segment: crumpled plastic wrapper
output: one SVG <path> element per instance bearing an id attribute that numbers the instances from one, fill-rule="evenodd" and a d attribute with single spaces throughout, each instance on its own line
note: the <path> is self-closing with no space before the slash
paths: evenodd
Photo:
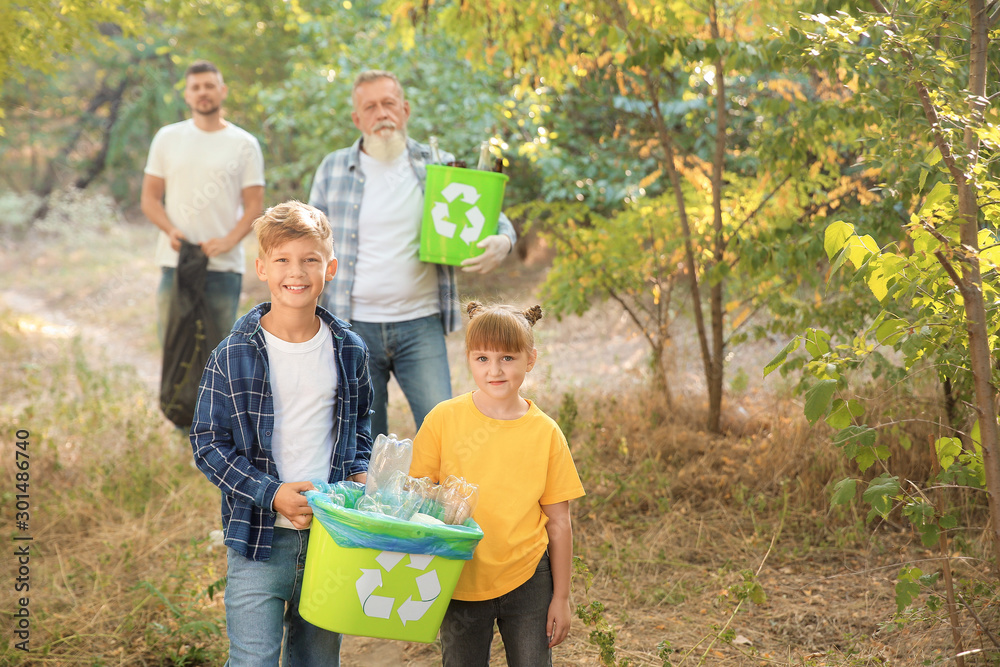
<path id="1" fill-rule="evenodd" d="M 448 525 L 460 525 L 472 516 L 478 502 L 478 486 L 467 481 L 461 477 L 450 475 L 437 489 L 437 502 L 443 507 L 443 516 L 439 517 Z"/>

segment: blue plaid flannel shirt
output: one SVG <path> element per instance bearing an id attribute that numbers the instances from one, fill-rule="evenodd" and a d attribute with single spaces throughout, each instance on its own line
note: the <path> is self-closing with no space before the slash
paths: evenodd
<path id="1" fill-rule="evenodd" d="M 364 190 L 364 177 L 360 164 L 361 138 L 351 146 L 328 154 L 316 171 L 309 197 L 309 204 L 323 211 L 332 225 L 339 270 L 323 293 L 321 304 L 340 319 L 351 320 L 351 299 L 358 248 L 357 236 L 360 208 Z M 437 265 L 440 310 L 445 334 L 461 329 L 461 314 L 454 266 Z M 423 190 L 426 178 L 426 165 L 432 161 L 430 147 L 407 138 L 410 162 Z M 516 234 L 510 220 L 501 212 L 497 231 L 510 239 L 512 249 L 516 241 Z M 454 160 L 454 156 L 441 151 L 442 162 L 446 163 Z"/>
<path id="2" fill-rule="evenodd" d="M 268 358 L 260 318 L 270 310 L 270 302 L 256 306 L 236 323 L 232 332 L 211 354 L 202 377 L 190 437 L 197 466 L 222 492 L 222 516 L 225 544 L 251 560 L 262 561 L 269 559 L 276 513 L 272 510 L 274 497 L 281 483 L 271 451 L 271 440 L 274 423 L 273 399 L 268 374 Z M 370 414 L 372 392 L 368 367 L 368 351 L 360 337 L 348 329 L 349 325 L 317 307 L 317 314 L 331 330 L 338 370 L 335 428 L 336 435 L 328 482 L 332 483 L 367 471 L 372 445 Z"/>

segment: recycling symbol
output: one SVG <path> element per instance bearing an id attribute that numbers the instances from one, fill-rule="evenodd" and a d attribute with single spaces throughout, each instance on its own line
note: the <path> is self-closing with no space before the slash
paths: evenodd
<path id="1" fill-rule="evenodd" d="M 467 244 L 477 241 L 484 227 L 485 219 L 481 211 L 475 204 L 479 201 L 480 194 L 474 186 L 453 182 L 443 188 L 441 192 L 447 202 L 435 202 L 431 212 L 435 230 L 439 235 L 449 238 L 454 238 L 458 227 L 456 223 L 449 221 L 449 204 L 460 199 L 471 207 L 466 211 L 465 217 L 469 224 L 459 233 L 459 238 Z"/>
<path id="2" fill-rule="evenodd" d="M 362 573 L 356 583 L 356 588 L 363 612 L 367 616 L 375 618 L 390 619 L 396 598 L 374 595 L 382 585 L 382 571 L 389 572 L 401 562 L 405 556 L 409 555 L 410 562 L 406 567 L 419 571 L 425 571 L 435 556 L 383 551 L 375 559 L 381 569 L 369 569 L 361 568 Z M 398 607 L 397 613 L 404 627 L 409 622 L 421 619 L 441 593 L 441 588 L 436 570 L 431 570 L 415 577 L 420 599 L 415 601 L 411 595 Z"/>

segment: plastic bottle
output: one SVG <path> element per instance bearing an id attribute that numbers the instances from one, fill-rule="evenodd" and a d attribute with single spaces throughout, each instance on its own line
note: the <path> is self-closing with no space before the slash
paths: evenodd
<path id="1" fill-rule="evenodd" d="M 480 170 L 489 171 L 493 171 L 493 160 L 490 151 L 490 144 L 488 140 L 484 140 L 481 144 L 478 163 L 476 169 Z"/>
<path id="2" fill-rule="evenodd" d="M 401 472 L 405 475 L 408 471 L 412 460 L 412 441 L 408 439 L 398 440 L 395 434 L 379 434 L 374 441 L 370 459 L 365 491 L 366 495 L 374 497 L 380 488 L 388 483 L 394 472 Z"/>
<path id="3" fill-rule="evenodd" d="M 437 136 L 430 136 L 429 141 L 431 164 L 438 165 L 442 164 L 442 160 L 439 147 Z"/>

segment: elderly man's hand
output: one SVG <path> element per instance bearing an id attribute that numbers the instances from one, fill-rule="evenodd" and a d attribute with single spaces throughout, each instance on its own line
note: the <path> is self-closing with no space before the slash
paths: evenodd
<path id="1" fill-rule="evenodd" d="M 483 253 L 479 256 L 462 261 L 461 266 L 463 271 L 468 272 L 489 273 L 497 267 L 509 253 L 512 247 L 509 237 L 499 234 L 486 237 L 478 243 L 477 247 L 485 249 Z"/>

